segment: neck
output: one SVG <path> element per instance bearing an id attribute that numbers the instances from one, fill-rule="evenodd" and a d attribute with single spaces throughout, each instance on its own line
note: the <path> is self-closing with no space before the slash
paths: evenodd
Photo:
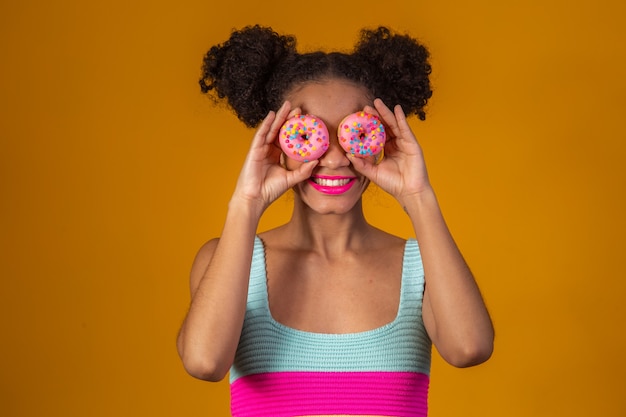
<path id="1" fill-rule="evenodd" d="M 292 218 L 285 226 L 288 234 L 298 238 L 291 240 L 293 244 L 306 250 L 313 251 L 328 257 L 335 257 L 347 251 L 356 250 L 364 246 L 367 241 L 366 237 L 374 228 L 368 224 L 363 213 L 361 200 L 346 213 L 332 213 L 328 214 L 315 212 L 296 198 Z"/>

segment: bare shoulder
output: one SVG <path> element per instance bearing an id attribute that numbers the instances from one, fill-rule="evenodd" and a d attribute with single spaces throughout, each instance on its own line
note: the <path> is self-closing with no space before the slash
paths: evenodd
<path id="1" fill-rule="evenodd" d="M 219 238 L 214 238 L 203 244 L 198 251 L 193 262 L 190 274 L 190 288 L 192 297 L 198 287 L 201 280 L 204 275 L 209 264 L 212 258 L 218 243 L 219 243 Z"/>
<path id="2" fill-rule="evenodd" d="M 374 227 L 375 232 L 378 236 L 378 238 L 381 242 L 389 244 L 400 245 L 404 245 L 407 239 L 392 234 L 383 230 L 375 228 Z"/>
<path id="3" fill-rule="evenodd" d="M 219 237 L 211 239 L 203 244 L 198 251 L 194 262 L 200 261 L 206 257 L 211 258 L 220 239 Z"/>
<path id="4" fill-rule="evenodd" d="M 302 240 L 294 238 L 288 229 L 288 228 L 284 225 L 276 228 L 265 231 L 257 235 L 263 243 L 263 246 L 266 252 L 285 251 L 289 251 L 294 250 L 294 243 Z"/>
<path id="5" fill-rule="evenodd" d="M 370 243 L 373 250 L 378 250 L 386 252 L 390 251 L 403 253 L 406 242 L 406 239 L 400 237 L 389 233 L 380 229 L 373 228 L 369 235 L 368 240 Z"/>

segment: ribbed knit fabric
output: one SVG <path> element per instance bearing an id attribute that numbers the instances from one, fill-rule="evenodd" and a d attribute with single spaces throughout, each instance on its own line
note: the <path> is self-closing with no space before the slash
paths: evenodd
<path id="1" fill-rule="evenodd" d="M 230 371 L 231 393 L 231 409 L 233 417 L 282 417 L 328 415 L 366 415 L 404 417 L 426 416 L 431 354 L 431 342 L 424 328 L 421 313 L 424 278 L 422 263 L 417 243 L 413 238 L 407 241 L 404 252 L 400 303 L 397 316 L 391 323 L 369 331 L 344 334 L 324 334 L 301 331 L 283 325 L 272 318 L 268 305 L 265 255 L 262 241 L 257 236 L 254 248 L 245 321 L 234 364 Z"/>

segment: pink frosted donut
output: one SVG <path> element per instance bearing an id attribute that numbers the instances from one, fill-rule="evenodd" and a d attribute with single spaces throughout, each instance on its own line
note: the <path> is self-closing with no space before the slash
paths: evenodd
<path id="1" fill-rule="evenodd" d="M 279 143 L 282 149 L 287 156 L 296 160 L 306 162 L 320 158 L 329 146 L 329 133 L 324 123 L 318 118 L 312 115 L 296 115 L 285 122 L 279 132 Z"/>
<path id="2" fill-rule="evenodd" d="M 359 111 L 345 117 L 339 126 L 338 131 L 339 142 L 345 151 L 354 155 L 362 158 L 378 154 L 383 150 L 386 138 L 385 128 L 377 116 L 363 111 Z"/>

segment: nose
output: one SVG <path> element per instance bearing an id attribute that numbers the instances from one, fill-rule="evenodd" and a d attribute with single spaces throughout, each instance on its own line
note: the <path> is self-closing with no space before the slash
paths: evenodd
<path id="1" fill-rule="evenodd" d="M 348 166 L 350 165 L 350 161 L 346 156 L 346 152 L 340 145 L 336 133 L 331 135 L 328 150 L 320 157 L 319 162 L 319 166 L 327 167 L 333 169 Z"/>

